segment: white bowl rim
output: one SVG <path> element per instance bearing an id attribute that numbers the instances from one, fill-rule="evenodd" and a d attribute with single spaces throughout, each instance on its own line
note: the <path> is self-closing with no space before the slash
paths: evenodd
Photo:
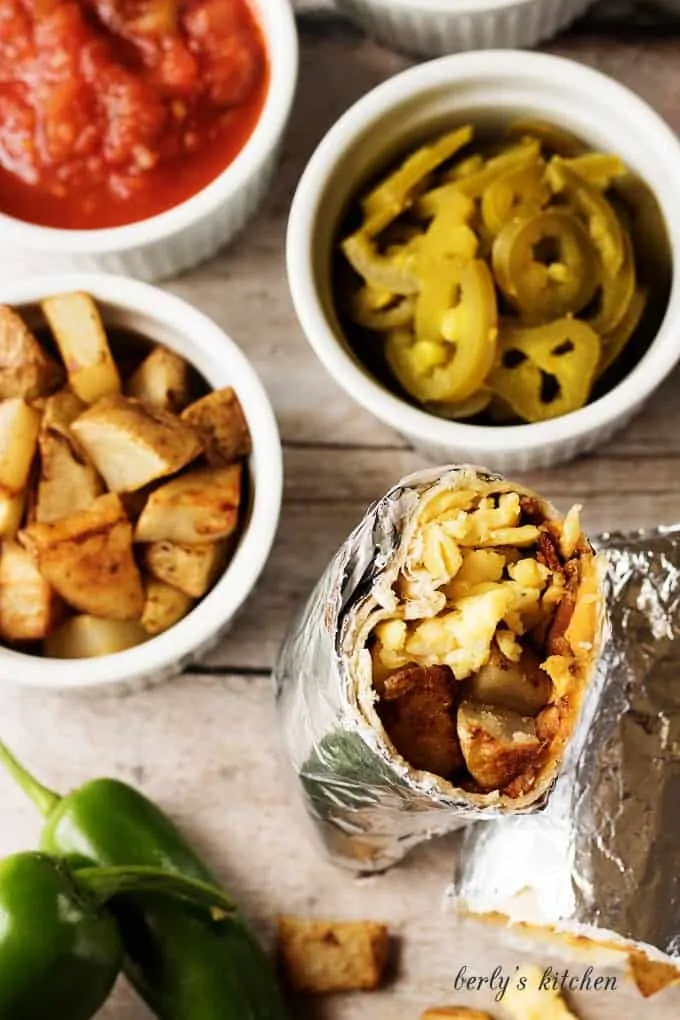
<path id="1" fill-rule="evenodd" d="M 286 263 L 293 304 L 307 339 L 326 369 L 356 402 L 404 435 L 416 437 L 423 442 L 477 450 L 478 454 L 532 452 L 552 443 L 558 444 L 594 431 L 640 405 L 674 367 L 680 357 L 680 323 L 680 212 L 670 221 L 667 208 L 662 208 L 673 253 L 673 278 L 666 313 L 655 338 L 636 366 L 617 386 L 592 403 L 573 413 L 538 423 L 499 427 L 474 425 L 442 419 L 416 408 L 386 389 L 354 360 L 329 326 L 316 288 L 310 254 L 315 220 L 329 178 L 338 159 L 358 136 L 400 103 L 430 89 L 490 77 L 561 79 L 578 75 L 590 93 L 626 109 L 629 124 L 635 116 L 655 132 L 657 141 L 671 151 L 680 169 L 680 140 L 660 115 L 631 90 L 604 73 L 564 57 L 523 50 L 482 50 L 440 57 L 408 69 L 378 85 L 345 112 L 322 139 L 302 174 L 292 203 L 286 241 Z"/>
<path id="2" fill-rule="evenodd" d="M 253 495 L 250 517 L 228 566 L 213 588 L 186 617 L 165 632 L 134 648 L 97 658 L 61 660 L 12 651 L 0 645 L 0 683 L 7 682 L 44 689 L 93 688 L 134 681 L 138 677 L 161 672 L 187 658 L 233 618 L 251 592 L 269 556 L 278 527 L 283 492 L 283 462 L 281 442 L 274 413 L 263 384 L 241 348 L 208 316 L 182 299 L 148 283 L 117 275 L 100 273 L 69 273 L 40 276 L 0 285 L 0 301 L 17 306 L 33 304 L 49 294 L 78 290 L 88 292 L 97 300 L 157 319 L 187 338 L 189 346 L 200 349 L 214 361 L 228 359 L 231 382 L 243 400 L 256 453 L 250 460 Z"/>
<path id="3" fill-rule="evenodd" d="M 548 3 L 558 7 L 562 0 L 370 0 L 373 7 L 407 9 L 413 12 L 434 13 L 454 19 L 461 14 L 472 14 L 517 7 Z M 585 0 L 589 7 L 596 0 Z"/>
<path id="4" fill-rule="evenodd" d="M 277 145 L 288 121 L 297 87 L 299 59 L 299 43 L 295 19 L 290 0 L 253 0 L 252 7 L 262 29 L 268 50 L 270 77 L 265 102 L 254 130 L 236 157 L 213 181 L 181 203 L 147 219 L 116 227 L 87 230 L 73 230 L 45 226 L 25 221 L 0 212 L 0 231 L 5 242 L 13 243 L 28 250 L 59 253 L 69 255 L 121 252 L 158 242 L 207 217 L 237 193 L 257 172 Z"/>

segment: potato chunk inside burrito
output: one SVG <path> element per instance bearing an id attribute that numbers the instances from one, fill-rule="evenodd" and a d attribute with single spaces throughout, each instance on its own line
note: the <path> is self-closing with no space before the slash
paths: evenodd
<path id="1" fill-rule="evenodd" d="M 370 660 L 371 697 L 359 699 L 385 731 L 392 746 L 412 769 L 435 774 L 474 798 L 505 797 L 518 802 L 532 800 L 552 781 L 575 724 L 598 649 L 602 600 L 599 563 L 581 529 L 578 505 L 562 520 L 546 501 L 524 488 L 462 468 L 423 496 L 404 530 L 396 561 L 375 584 L 361 632 L 363 675 Z"/>

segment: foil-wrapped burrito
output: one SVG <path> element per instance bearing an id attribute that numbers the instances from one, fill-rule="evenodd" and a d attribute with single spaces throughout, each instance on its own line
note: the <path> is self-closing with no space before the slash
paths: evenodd
<path id="1" fill-rule="evenodd" d="M 284 644 L 274 673 L 285 742 L 329 851 L 339 863 L 361 870 L 383 870 L 420 841 L 480 818 L 534 811 L 544 805 L 569 748 L 583 739 L 597 699 L 596 664 L 601 646 L 603 613 L 602 566 L 581 529 L 578 506 L 562 519 L 550 504 L 530 490 L 470 466 L 424 471 L 404 479 L 375 504 L 336 554 Z"/>
<path id="2" fill-rule="evenodd" d="M 540 817 L 501 820 L 468 829 L 458 855 L 453 891 L 458 905 L 477 913 L 501 912 L 513 920 L 580 931 L 602 940 L 613 933 L 680 958 L 680 527 L 668 527 L 625 535 L 608 533 L 595 541 L 610 562 L 606 590 L 611 633 L 601 665 L 605 679 L 600 704 L 581 754 L 560 777 L 548 808 Z"/>

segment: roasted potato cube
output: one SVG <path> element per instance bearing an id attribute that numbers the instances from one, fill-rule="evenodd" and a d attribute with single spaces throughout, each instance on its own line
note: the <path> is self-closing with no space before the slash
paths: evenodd
<path id="1" fill-rule="evenodd" d="M 70 293 L 53 296 L 41 302 L 41 307 L 55 338 L 68 373 L 69 383 L 75 394 L 88 404 L 93 403 L 102 397 L 121 392 L 121 383 L 118 371 L 110 351 L 108 341 L 100 315 L 94 300 L 86 293 Z"/>
<path id="2" fill-rule="evenodd" d="M 0 487 L 10 495 L 19 493 L 25 488 L 36 449 L 41 418 L 40 413 L 28 405 L 20 398 L 10 398 L 0 403 Z"/>
<path id="3" fill-rule="evenodd" d="M 211 542 L 228 537 L 237 527 L 241 488 L 241 468 L 239 463 L 225 468 L 203 468 L 194 470 L 161 486 L 151 494 L 136 526 L 135 540 L 139 542 L 159 542 L 194 543 Z"/>
<path id="4" fill-rule="evenodd" d="M 32 554 L 42 575 L 70 605 L 85 613 L 117 620 L 140 619 L 145 599 L 141 578 L 132 553 L 132 527 L 125 514 L 119 498 L 111 493 L 98 498 L 90 508 L 52 522 L 31 524 L 20 533 L 20 542 Z"/>
<path id="5" fill-rule="evenodd" d="M 213 466 L 224 466 L 248 455 L 251 451 L 251 439 L 248 425 L 238 398 L 231 386 L 208 394 L 186 408 L 182 414 L 182 420 L 196 428 L 204 443 L 208 460 Z"/>
<path id="6" fill-rule="evenodd" d="M 0 539 L 16 535 L 21 526 L 26 502 L 26 492 L 12 493 L 0 488 Z"/>
<path id="7" fill-rule="evenodd" d="M 464 764 L 455 724 L 455 708 L 460 699 L 459 688 L 451 670 L 446 666 L 421 667 L 415 664 L 410 664 L 393 673 L 385 679 L 378 710 L 386 731 L 397 750 L 413 768 L 432 772 L 443 777 L 449 777 Z"/>
<path id="8" fill-rule="evenodd" d="M 536 966 L 526 966 L 517 972 L 509 986 L 503 1000 L 503 1009 L 515 1020 L 578 1020 L 577 1016 L 568 1007 L 560 992 L 555 989 L 542 987 L 543 971 Z"/>
<path id="9" fill-rule="evenodd" d="M 62 659 L 91 658 L 116 653 L 138 645 L 148 640 L 149 636 L 138 621 L 127 621 L 108 619 L 87 615 L 78 615 L 71 618 L 49 635 L 44 642 L 43 650 L 47 657 Z"/>
<path id="10" fill-rule="evenodd" d="M 374 922 L 332 922 L 285 916 L 278 920 L 278 945 L 282 970 L 287 984 L 292 990 L 316 993 L 357 990 L 372 990 L 380 987 L 389 952 L 389 934 L 385 925 Z"/>
<path id="11" fill-rule="evenodd" d="M 9 642 L 32 641 L 41 640 L 50 632 L 63 616 L 63 605 L 52 588 L 38 571 L 31 555 L 14 540 L 4 540 L 0 546 L 0 637 Z"/>
<path id="12" fill-rule="evenodd" d="M 535 716 L 549 701 L 552 691 L 552 682 L 547 674 L 540 667 L 540 659 L 529 649 L 524 649 L 518 662 L 512 662 L 502 654 L 498 648 L 492 647 L 488 662 L 466 682 L 466 694 L 471 700 L 481 703 L 506 708 L 525 716 Z"/>
<path id="13" fill-rule="evenodd" d="M 201 598 L 211 587 L 226 564 L 227 543 L 223 542 L 185 545 L 165 541 L 152 543 L 144 550 L 144 560 L 146 568 L 154 577 L 193 598 Z"/>
<path id="14" fill-rule="evenodd" d="M 186 407 L 190 398 L 190 388 L 189 367 L 186 361 L 176 353 L 162 346 L 156 346 L 126 383 L 125 391 L 128 396 L 138 399 L 157 409 L 178 413 Z"/>
<path id="15" fill-rule="evenodd" d="M 146 585 L 146 599 L 141 619 L 141 623 L 147 634 L 152 635 L 158 634 L 170 628 L 186 615 L 194 605 L 194 601 L 182 592 L 159 580 L 149 580 Z"/>
<path id="16" fill-rule="evenodd" d="M 202 446 L 196 432 L 173 415 L 146 406 L 140 402 L 115 395 L 103 398 L 91 407 L 73 423 L 72 430 L 83 445 L 111 492 L 131 492 L 141 488 L 155 480 L 177 472 L 201 454 Z"/>
<path id="17" fill-rule="evenodd" d="M 492 1016 L 488 1013 L 474 1009 L 463 1007 L 447 1006 L 427 1009 L 422 1015 L 421 1020 L 493 1020 Z"/>
<path id="18" fill-rule="evenodd" d="M 506 709 L 464 701 L 459 707 L 457 719 L 457 729 L 463 755 L 469 772 L 483 790 L 498 790 L 507 785 L 535 761 L 542 744 L 537 736 L 534 719 L 521 716 L 515 712 Z"/>
<path id="19" fill-rule="evenodd" d="M 103 484 L 82 446 L 70 430 L 70 425 L 86 406 L 73 394 L 68 391 L 62 391 L 47 400 L 39 436 L 40 460 L 40 470 L 35 511 L 35 519 L 40 522 L 49 522 L 90 507 L 96 498 L 103 493 Z"/>
<path id="20" fill-rule="evenodd" d="M 31 331 L 17 313 L 7 306 L 0 306 L 0 399 L 20 397 L 29 402 L 37 399 L 57 389 L 64 377 L 63 369 L 49 357 Z"/>

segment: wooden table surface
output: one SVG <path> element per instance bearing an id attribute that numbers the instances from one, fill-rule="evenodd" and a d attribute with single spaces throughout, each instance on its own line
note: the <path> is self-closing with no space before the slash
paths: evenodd
<path id="1" fill-rule="evenodd" d="M 264 380 L 275 406 L 285 446 L 286 485 L 283 515 L 276 548 L 254 596 L 232 632 L 204 664 L 155 689 L 133 695 L 64 697 L 5 688 L 0 695 L 0 732 L 21 757 L 51 785 L 64 790 L 96 775 L 116 775 L 137 784 L 173 814 L 236 894 L 266 939 L 276 912 L 385 919 L 401 943 L 398 976 L 388 989 L 374 996 L 346 996 L 295 1007 L 295 1017 L 319 1020 L 414 1020 L 426 1005 L 466 1001 L 481 1007 L 492 1003 L 480 994 L 465 998 L 452 993 L 453 975 L 464 962 L 480 973 L 520 958 L 494 935 L 454 923 L 443 909 L 443 895 L 453 864 L 453 842 L 447 838 L 423 848 L 389 875 L 361 880 L 335 870 L 318 851 L 297 803 L 296 791 L 280 767 L 268 672 L 292 612 L 370 500 L 423 462 L 399 437 L 352 403 L 324 372 L 304 340 L 291 307 L 283 266 L 283 239 L 288 208 L 297 179 L 314 146 L 341 112 L 371 87 L 406 66 L 407 60 L 379 48 L 329 13 L 301 18 L 302 72 L 298 98 L 277 183 L 259 217 L 227 252 L 167 287 L 207 312 L 241 344 Z M 571 500 L 583 501 L 588 529 L 627 528 L 676 521 L 680 516 L 680 375 L 674 374 L 631 427 L 595 455 L 552 471 L 533 473 L 528 480 L 564 508 Z M 583 28 L 552 43 L 549 49 L 598 67 L 637 90 L 680 130 L 680 35 L 597 34 Z M 634 989 L 575 997 L 582 1020 L 670 1020 L 678 1016 L 680 994 L 671 991 L 645 1003 Z M 0 855 L 33 846 L 40 823 L 20 793 L 0 772 Z M 100 1015 L 107 1020 L 143 1020 L 149 1013 L 123 986 Z"/>

